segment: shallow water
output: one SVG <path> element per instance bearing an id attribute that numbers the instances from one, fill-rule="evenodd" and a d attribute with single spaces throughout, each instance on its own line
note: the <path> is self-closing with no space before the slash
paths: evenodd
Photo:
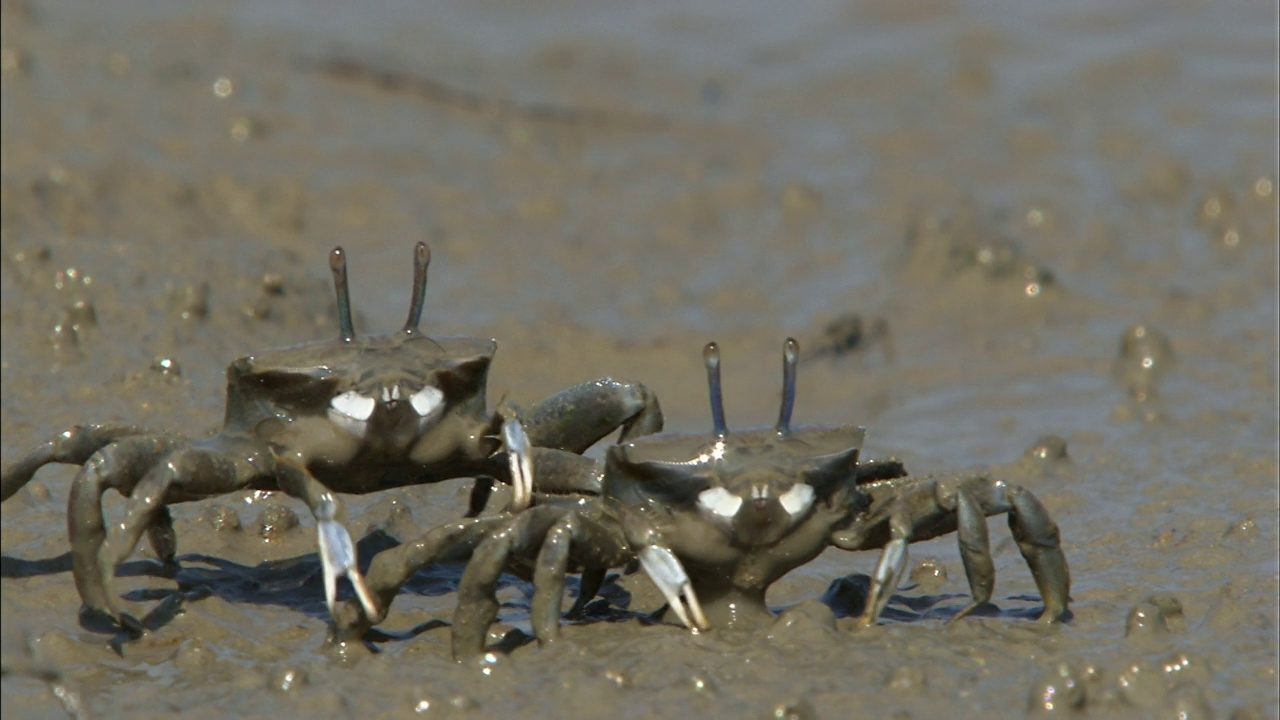
<path id="1" fill-rule="evenodd" d="M 627 717 L 768 717 L 788 705 L 796 717 L 1000 715 L 1037 711 L 1050 688 L 1092 717 L 1276 717 L 1278 650 L 1277 265 L 1275 8 L 1255 3 L 1173 4 L 865 3 L 540 5 L 538 13 L 494 3 L 375 3 L 357 14 L 344 3 L 221 4 L 5 2 L 0 30 L 0 188 L 3 458 L 6 463 L 72 423 L 121 421 L 211 435 L 221 422 L 224 365 L 238 355 L 337 332 L 324 254 L 337 243 L 347 247 L 358 330 L 387 332 L 404 318 L 412 242 L 426 238 L 434 250 L 425 328 L 500 339 L 489 395 L 527 403 L 601 374 L 643 380 L 660 395 L 671 431 L 708 428 L 700 346 L 711 338 L 723 346 L 727 413 L 734 428 L 769 423 L 776 414 L 778 345 L 790 334 L 803 344 L 797 422 L 867 424 L 870 454 L 901 456 L 914 473 L 983 466 L 1035 492 L 1059 522 L 1073 577 L 1073 622 L 1048 630 L 1026 620 L 1040 607 L 1033 582 L 999 518 L 991 524 L 1000 612 L 945 625 L 968 595 L 953 537 L 912 546 L 913 579 L 898 590 L 882 625 L 863 631 L 816 601 L 838 577 L 870 572 L 876 555 L 829 551 L 773 586 L 768 600 L 785 618 L 757 632 L 689 634 L 637 618 L 662 602 L 641 576 L 621 577 L 607 592 L 635 612 L 569 627 L 560 646 L 520 645 L 485 668 L 453 664 L 447 644 L 457 566 L 423 572 L 397 599 L 377 650 L 330 648 L 310 515 L 289 499 L 244 495 L 176 506 L 184 610 L 146 638 L 132 642 L 79 622 L 64 530 L 70 468 L 52 467 L 3 505 L 1 600 L 4 716 L 230 715 Z M 467 486 L 461 482 L 346 499 L 364 555 L 461 513 Z M 140 548 L 115 582 L 127 599 L 152 607 L 175 588 Z M 502 630 L 528 631 L 528 586 L 513 580 L 502 588 Z M 858 314 L 865 332 L 853 350 L 837 353 L 826 323 Z M 1066 440 L 1068 460 L 1042 461 L 1029 452 L 1048 434 Z M 1172 349 L 1149 343 L 1122 354 L 1122 337 L 1140 323 Z M 285 507 L 300 521 L 263 539 L 260 519 Z M 154 371 L 158 357 L 177 360 L 180 376 Z"/>

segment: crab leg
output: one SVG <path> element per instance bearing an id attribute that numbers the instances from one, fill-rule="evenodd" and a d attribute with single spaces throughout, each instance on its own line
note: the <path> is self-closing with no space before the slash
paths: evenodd
<path id="1" fill-rule="evenodd" d="M 361 637 L 367 629 L 384 620 L 399 590 L 420 570 L 435 563 L 469 558 L 483 539 L 502 524 L 511 522 L 511 512 L 495 516 L 470 517 L 435 528 L 413 540 L 381 552 L 372 559 L 365 581 L 378 603 L 377 612 L 370 615 L 351 603 L 340 608 L 335 621 L 339 641 Z M 572 453 L 532 446 L 530 453 L 540 492 L 553 494 L 570 493 L 586 489 L 599 493 L 600 471 L 595 461 Z M 579 597 L 581 605 L 594 596 L 604 579 L 604 570 L 600 570 L 593 581 L 590 573 L 584 573 L 582 591 L 588 598 Z"/>
<path id="2" fill-rule="evenodd" d="M 994 564 L 990 555 L 986 517 L 1007 513 L 1009 527 L 1040 591 L 1045 606 L 1041 621 L 1058 622 L 1066 616 L 1069 597 L 1069 570 L 1060 543 L 1058 528 L 1039 501 L 1026 489 L 983 475 L 951 475 L 920 478 L 903 477 L 869 482 L 864 486 L 873 498 L 872 508 L 832 536 L 832 544 L 848 550 L 884 549 L 876 568 L 863 625 L 875 624 L 900 579 L 906 563 L 908 542 L 928 540 L 955 530 L 973 600 L 952 620 L 968 615 L 990 599 L 994 585 Z"/>
<path id="3" fill-rule="evenodd" d="M 459 582 L 457 606 L 452 631 L 453 654 L 455 659 L 462 660 L 484 653 L 487 632 L 497 615 L 499 607 L 496 597 L 497 583 L 511 556 L 528 555 L 550 529 L 569 509 L 562 505 L 537 505 L 509 520 L 507 526 L 485 538 L 476 549 Z"/>
<path id="4" fill-rule="evenodd" d="M 480 518 L 467 518 L 437 527 L 414 540 L 384 551 L 374 556 L 364 581 L 377 605 L 375 613 L 369 614 L 363 602 L 350 602 L 340 607 L 334 619 L 338 640 L 358 639 L 369 628 L 385 619 L 391 603 L 401 587 L 421 569 L 432 564 L 462 557 L 469 557 L 474 549 L 493 529 L 510 520 L 506 515 Z"/>
<path id="5" fill-rule="evenodd" d="M 564 616 L 570 618 L 580 618 L 585 612 L 587 606 L 599 593 L 607 577 L 609 567 L 587 567 L 580 573 L 578 597 L 574 604 Z"/>
<path id="6" fill-rule="evenodd" d="M 1021 553 L 1030 568 L 1045 606 L 1040 618 L 1041 622 L 1055 622 L 1063 620 L 1067 616 L 1070 584 L 1067 561 L 1061 548 L 1059 530 L 1041 503 L 1028 491 L 1013 485 L 1009 493 L 1013 508 L 1009 516 L 1009 526 Z"/>
<path id="7" fill-rule="evenodd" d="M 962 617 L 989 600 L 994 583 L 994 569 L 987 540 L 986 515 L 1007 514 L 1009 527 L 1023 557 L 1031 571 L 1045 606 L 1040 619 L 1045 622 L 1058 622 L 1066 616 L 1070 584 L 1068 566 L 1060 545 L 1059 530 L 1042 505 L 1029 490 L 983 475 L 939 478 L 934 494 L 940 509 L 955 508 L 956 526 L 962 557 L 974 600 L 956 617 Z"/>
<path id="8" fill-rule="evenodd" d="M 93 453 L 84 461 L 71 486 L 68 505 L 68 532 L 72 550 L 73 579 L 86 608 L 91 612 L 105 615 L 120 626 L 139 631 L 143 628 L 137 620 L 117 608 L 115 599 L 108 586 L 117 563 L 112 560 L 121 553 L 107 549 L 107 534 L 102 509 L 102 499 L 106 490 L 112 488 L 127 496 L 132 495 L 140 479 L 181 441 L 175 438 L 138 436 L 123 438 Z M 166 563 L 172 562 L 174 548 L 170 544 L 156 546 L 157 552 Z M 152 542 L 172 536 L 171 523 L 166 530 L 152 534 Z M 152 519 L 164 525 L 169 516 L 155 512 Z M 142 532 L 141 526 L 124 556 L 135 546 Z"/>
<path id="9" fill-rule="evenodd" d="M 671 550 L 661 546 L 651 545 L 643 547 L 638 555 L 641 564 L 647 574 L 667 599 L 670 606 L 684 625 L 695 633 L 710 629 L 710 624 L 702 609 L 683 566 Z"/>
<path id="10" fill-rule="evenodd" d="M 536 561 L 531 617 L 534 633 L 540 642 L 552 642 L 559 638 L 560 630 L 561 606 L 570 556 L 576 557 L 588 570 L 584 572 L 579 597 L 574 606 L 575 611 L 580 610 L 598 591 L 608 568 L 624 564 L 630 557 L 625 539 L 619 529 L 612 529 L 579 512 L 570 512 L 555 523 L 545 536 Z"/>
<path id="11" fill-rule="evenodd" d="M 859 460 L 855 471 L 856 475 L 856 484 L 861 485 L 879 481 L 896 479 L 906 477 L 908 474 L 903 463 L 898 458 L 888 458 L 886 459 L 875 459 Z"/>
<path id="12" fill-rule="evenodd" d="M 907 559 L 907 546 L 911 536 L 912 525 L 908 507 L 903 502 L 895 502 L 890 512 L 889 521 L 891 538 L 885 546 L 874 573 L 865 612 L 859 623 L 865 626 L 874 625 L 887 605 L 893 591 L 897 589 L 904 571 Z"/>
<path id="13" fill-rule="evenodd" d="M 619 381 L 606 377 L 569 388 L 539 402 L 523 417 L 532 445 L 580 454 L 620 427 L 619 442 L 625 442 L 638 437 L 662 431 L 664 419 L 657 397 L 644 384 Z"/>
<path id="14" fill-rule="evenodd" d="M 60 433 L 53 439 L 43 444 L 19 460 L 0 472 L 0 501 L 6 500 L 29 482 L 42 466 L 53 463 L 82 465 L 97 452 L 117 441 L 128 437 L 141 436 L 153 437 L 162 435 L 134 425 L 105 425 L 92 424 L 76 426 Z"/>
<path id="15" fill-rule="evenodd" d="M 995 573 L 994 563 L 990 553 L 989 536 L 986 518 L 977 499 L 963 488 L 956 493 L 957 537 L 959 549 L 972 596 L 972 601 L 949 621 L 954 622 L 968 615 L 989 601 L 994 587 Z"/>

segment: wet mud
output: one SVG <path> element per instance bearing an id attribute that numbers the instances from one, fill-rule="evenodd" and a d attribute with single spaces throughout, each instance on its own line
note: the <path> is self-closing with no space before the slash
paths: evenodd
<path id="1" fill-rule="evenodd" d="M 663 601 L 641 574 L 616 576 L 558 645 L 530 642 L 528 584 L 508 577 L 487 663 L 454 664 L 447 645 L 459 565 L 428 568 L 410 582 L 369 644 L 330 645 L 313 518 L 296 500 L 250 493 L 173 506 L 181 568 L 170 574 L 141 546 L 120 569 L 114 587 L 154 629 L 138 640 L 79 616 L 66 538 L 66 500 L 74 468 L 50 466 L 2 506 L 0 625 L 4 718 L 153 716 L 700 717 L 1277 717 L 1278 534 L 1276 80 L 1274 7 L 1245 2 L 1114 9 L 1108 4 L 811 3 L 788 9 L 721 4 L 518 7 L 460 2 L 420 11 L 389 3 L 360 14 L 339 3 L 203 4 L 140 2 L 107 7 L 5 0 L 0 35 L 0 338 L 0 417 L 5 464 L 77 422 L 127 422 L 204 437 L 221 427 L 225 365 L 243 353 L 338 335 L 325 253 L 347 248 L 357 332 L 399 328 L 409 302 L 411 245 L 425 239 L 434 251 L 423 329 L 498 339 L 489 397 L 527 403 L 603 374 L 645 382 L 658 393 L 672 431 L 709 429 L 701 345 L 720 342 L 729 425 L 768 426 L 777 414 L 782 338 L 802 343 L 796 423 L 867 425 L 869 455 L 901 457 L 912 473 L 981 468 L 1034 491 L 1059 524 L 1073 579 L 1070 623 L 1040 626 L 1037 589 L 1001 518 L 990 521 L 997 576 L 994 606 L 949 626 L 969 597 L 954 535 L 910 547 L 909 574 L 876 628 L 855 627 L 877 554 L 829 550 L 770 589 L 776 622 L 695 636 L 652 615 Z M 345 499 L 362 560 L 466 511 L 470 484 L 462 480 Z"/>

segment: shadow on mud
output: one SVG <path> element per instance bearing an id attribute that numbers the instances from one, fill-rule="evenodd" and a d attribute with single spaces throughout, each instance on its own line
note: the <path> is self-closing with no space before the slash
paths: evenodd
<path id="1" fill-rule="evenodd" d="M 117 577 L 161 577 L 175 581 L 178 587 L 137 589 L 122 596 L 133 603 L 155 603 L 138 625 L 148 631 L 159 630 L 181 614 L 184 605 L 214 596 L 233 604 L 272 605 L 290 609 L 328 623 L 330 614 L 325 604 L 322 568 L 318 553 L 248 565 L 193 552 L 179 557 L 176 570 L 150 559 L 124 563 L 117 570 Z M 651 613 L 630 610 L 631 594 L 617 582 L 621 575 L 609 574 L 596 599 L 588 603 L 580 615 L 564 619 L 565 624 L 635 621 L 647 625 L 665 622 L 666 605 Z M 952 619 L 966 604 L 969 596 L 954 593 L 913 595 L 894 594 L 881 617 L 883 621 L 899 623 Z M 860 616 L 864 613 L 872 578 L 857 573 L 834 579 L 820 599 L 839 618 Z M 455 593 L 466 562 L 449 562 L 422 569 L 400 591 L 429 597 Z M 70 551 L 51 558 L 32 560 L 0 556 L 0 578 L 24 578 L 71 572 L 73 564 Z M 504 622 L 528 624 L 533 587 L 529 581 L 506 572 L 499 583 L 499 589 L 514 588 L 502 605 Z M 974 616 L 1035 620 L 1042 610 L 1039 597 L 1019 596 L 1007 598 L 1020 606 L 1003 609 L 991 602 L 973 612 Z M 434 619 L 402 632 L 371 629 L 363 641 L 370 650 L 377 653 L 379 644 L 409 640 L 425 632 L 451 624 L 444 619 Z M 366 572 L 374 556 L 401 543 L 379 528 L 356 543 L 362 572 Z M 82 610 L 79 624 L 87 630 L 115 636 L 114 642 L 126 642 L 138 633 L 124 632 L 110 620 Z M 507 653 L 535 639 L 520 628 L 510 630 L 496 647 Z M 572 597 L 579 593 L 578 578 L 569 577 L 566 587 Z M 345 601 L 354 595 L 345 582 L 339 587 L 339 599 Z M 775 615 L 787 608 L 774 607 Z M 908 593 L 916 586 L 901 588 Z"/>
<path id="2" fill-rule="evenodd" d="M 916 589 L 916 585 L 900 587 L 900 592 L 892 595 L 886 608 L 881 614 L 881 621 L 900 623 L 930 620 L 951 620 L 967 605 L 970 597 L 964 594 L 954 593 L 911 595 L 904 594 Z M 861 616 L 865 610 L 871 584 L 871 577 L 861 572 L 833 579 L 820 601 L 830 607 L 837 618 Z M 1003 609 L 994 603 L 987 603 L 974 610 L 969 616 L 1031 620 L 1036 620 L 1043 611 L 1042 599 L 1037 596 L 1018 595 L 1005 598 L 1010 601 L 1031 604 Z M 1067 621 L 1072 617 L 1068 612 Z"/>
<path id="3" fill-rule="evenodd" d="M 72 553 L 68 551 L 61 555 L 51 558 L 36 560 L 28 560 L 6 556 L 0 556 L 0 578 L 24 578 L 69 572 L 72 568 Z"/>
<path id="4" fill-rule="evenodd" d="M 178 556 L 178 568 L 168 567 L 153 559 L 129 561 L 117 567 L 116 577 L 154 577 L 172 580 L 178 587 L 136 589 L 121 595 L 128 602 L 153 604 L 132 632 L 124 632 L 109 618 L 81 609 L 80 624 L 85 630 L 116 636 L 115 642 L 136 636 L 142 631 L 157 631 L 181 614 L 183 606 L 214 596 L 233 604 L 282 606 L 327 623 L 331 617 L 324 601 L 323 572 L 318 553 L 248 565 L 196 552 Z M 565 622 L 626 621 L 649 616 L 627 610 L 632 596 L 617 583 L 618 574 L 608 576 L 596 600 L 588 604 L 581 616 Z M 422 569 L 401 589 L 400 594 L 439 596 L 456 592 L 466 562 L 448 562 Z M 72 555 L 70 551 L 54 557 L 32 560 L 0 555 L 0 578 L 26 578 L 72 572 Z M 503 575 L 498 588 L 517 587 L 514 599 L 503 603 L 504 616 L 518 622 L 526 620 L 531 609 L 532 583 L 511 574 Z M 356 542 L 361 571 L 367 573 L 374 555 L 399 545 L 399 541 L 379 528 Z M 405 640 L 449 623 L 443 620 L 431 620 L 407 631 L 391 633 L 375 629 L 367 637 L 370 642 Z M 354 597 L 351 587 L 343 581 L 339 586 L 339 601 Z M 573 598 L 579 590 L 578 578 L 570 577 L 565 588 Z M 511 648 L 523 644 L 517 630 Z"/>

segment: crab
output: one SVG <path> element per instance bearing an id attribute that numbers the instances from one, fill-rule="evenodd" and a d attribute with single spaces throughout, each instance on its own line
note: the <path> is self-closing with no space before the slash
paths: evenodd
<path id="1" fill-rule="evenodd" d="M 384 612 L 362 578 L 338 493 L 363 494 L 405 486 L 473 476 L 472 515 L 488 500 L 495 479 L 513 485 L 509 511 L 518 512 L 530 503 L 535 468 L 548 467 L 549 486 L 598 487 L 594 463 L 579 455 L 615 429 L 623 439 L 661 431 L 662 413 L 656 398 L 644 385 L 603 378 L 567 389 L 531 407 L 522 417 L 507 402 L 491 413 L 485 406 L 487 374 L 497 346 L 493 340 L 462 337 L 430 338 L 419 329 L 431 252 L 422 242 L 414 250 L 413 292 L 407 321 L 399 331 L 385 336 L 356 336 L 352 323 L 345 254 L 339 246 L 329 254 L 340 324 L 340 337 L 240 357 L 228 366 L 225 424 L 216 436 L 196 441 L 131 425 L 80 424 L 57 435 L 0 472 L 0 500 L 7 500 L 48 463 L 81 465 L 70 490 L 68 521 L 75 584 L 89 615 L 104 616 L 124 629 L 142 632 L 146 629 L 113 595 L 109 586 L 117 566 L 129 556 L 145 532 L 162 563 L 176 569 L 176 536 L 168 505 L 223 495 L 243 489 L 281 491 L 304 502 L 315 517 L 327 605 L 331 613 L 337 608 L 337 579 L 347 577 L 367 615 Z M 103 494 L 110 488 L 127 497 L 123 519 L 108 530 L 102 510 Z"/>
<path id="2" fill-rule="evenodd" d="M 483 654 L 488 630 L 497 613 L 496 582 L 505 568 L 532 561 L 534 585 L 531 624 L 540 643 L 557 640 L 566 571 L 582 570 L 583 578 L 574 613 L 597 592 L 606 570 L 637 560 L 664 596 L 679 622 L 696 632 L 715 627 L 744 626 L 773 615 L 764 602 L 767 588 L 788 572 L 812 560 L 830 545 L 849 551 L 882 549 L 860 625 L 874 625 L 897 587 L 907 560 L 907 545 L 956 531 L 972 598 L 952 619 L 960 619 L 990 601 L 995 581 L 989 546 L 986 516 L 1007 513 L 1009 526 L 1043 598 L 1042 621 L 1059 622 L 1068 614 L 1069 574 L 1057 527 L 1039 501 L 1028 490 L 982 474 L 911 477 L 898 460 L 859 460 L 866 431 L 861 426 L 791 428 L 799 345 L 789 338 L 784 345 L 784 380 L 780 414 L 773 428 L 730 433 L 725 423 L 721 394 L 719 349 L 714 342 L 704 348 L 714 429 L 709 435 L 656 435 L 610 446 L 604 461 L 601 496 L 534 506 L 511 515 L 478 544 L 460 582 L 452 634 L 455 659 L 463 660 Z"/>

